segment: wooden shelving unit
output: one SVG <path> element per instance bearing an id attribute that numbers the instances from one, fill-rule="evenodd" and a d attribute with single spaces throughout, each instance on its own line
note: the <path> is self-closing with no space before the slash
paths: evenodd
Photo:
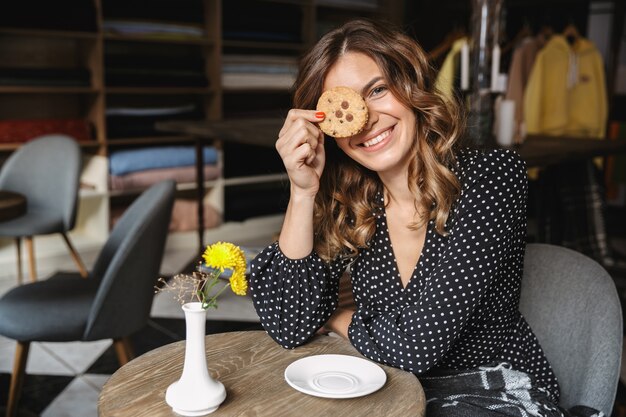
<path id="1" fill-rule="evenodd" d="M 223 58 L 231 54 L 243 56 L 281 56 L 296 60 L 329 27 L 356 16 L 381 17 L 398 21 L 388 11 L 397 9 L 402 0 L 379 0 L 377 7 L 334 4 L 330 1 L 302 0 L 185 0 L 184 4 L 176 0 L 163 0 L 128 2 L 124 0 L 70 0 L 82 15 L 50 16 L 51 22 L 40 17 L 33 26 L 28 13 L 22 7 L 20 14 L 13 16 L 10 8 L 4 9 L 0 21 L 0 69 L 23 68 L 42 70 L 49 68 L 85 71 L 90 74 L 86 85 L 54 85 L 52 80 L 14 85 L 0 80 L 0 120 L 73 118 L 89 122 L 93 140 L 80 143 L 85 157 L 84 181 L 93 187 L 81 192 L 78 225 L 74 233 L 89 238 L 76 240 L 103 242 L 108 234 L 110 207 L 121 194 L 108 189 L 108 155 L 114 149 L 175 144 L 193 144 L 193 136 L 171 134 L 117 135 L 106 111 L 116 107 L 172 105 L 190 103 L 196 106 L 198 120 L 215 120 L 283 114 L 289 109 L 290 88 L 270 86 L 229 87 L 222 84 Z M 273 162 L 258 164 L 259 153 L 257 148 L 236 147 L 235 161 L 225 145 L 221 158 L 225 165 L 232 164 L 224 179 L 207 183 L 211 186 L 234 187 L 245 193 L 246 184 L 252 187 L 275 184 L 274 191 L 284 191 L 276 152 L 267 155 Z M 115 77 L 119 72 L 115 66 L 126 57 L 142 57 L 157 58 L 147 67 L 158 71 L 161 67 L 152 64 L 160 57 L 164 66 L 185 60 L 201 65 L 204 82 L 199 85 L 170 85 L 165 82 L 152 84 L 138 76 L 139 82 L 125 84 Z M 166 24 L 195 25 L 205 32 L 200 37 L 180 37 L 116 33 L 110 30 L 110 21 L 124 19 Z M 21 143 L 0 143 L 0 160 L 19 147 Z M 234 166 L 250 163 L 260 166 L 256 172 L 239 174 Z M 248 27 L 239 24 L 248 17 L 259 22 L 247 33 L 235 33 Z M 38 0 L 45 10 L 52 10 L 48 1 Z M 61 11 L 65 8 L 62 0 L 54 6 Z M 188 190 L 193 184 L 182 184 L 180 190 Z M 229 206 L 227 192 L 225 210 Z"/>

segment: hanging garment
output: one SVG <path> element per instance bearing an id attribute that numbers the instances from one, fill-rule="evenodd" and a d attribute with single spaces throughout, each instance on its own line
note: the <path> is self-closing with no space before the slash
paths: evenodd
<path id="1" fill-rule="evenodd" d="M 525 135 L 524 118 L 524 92 L 528 82 L 536 57 L 544 42 L 538 37 L 528 36 L 521 41 L 514 51 L 509 69 L 507 90 L 505 98 L 515 102 L 515 118 L 516 126 L 514 134 L 516 143 L 521 143 Z"/>
<path id="2" fill-rule="evenodd" d="M 455 81 L 460 75 L 458 68 L 460 68 L 460 52 L 464 44 L 467 44 L 467 38 L 462 38 L 454 42 L 440 69 L 435 82 L 436 89 L 440 92 L 443 97 L 450 100 L 454 99 L 455 85 L 457 82 Z"/>
<path id="3" fill-rule="evenodd" d="M 532 134 L 542 134 L 600 138 L 604 138 L 607 119 L 607 96 L 605 82 L 604 67 L 601 55 L 590 40 L 579 38 L 571 47 L 563 35 L 555 35 L 537 55 L 524 96 L 524 111 L 527 133 Z"/>

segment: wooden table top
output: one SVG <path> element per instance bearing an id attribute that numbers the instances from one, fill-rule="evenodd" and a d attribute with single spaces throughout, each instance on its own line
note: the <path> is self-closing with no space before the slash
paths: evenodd
<path id="1" fill-rule="evenodd" d="M 539 135 L 528 136 L 522 145 L 513 147 L 526 162 L 528 167 L 538 167 L 580 159 L 592 158 L 598 156 L 606 156 L 621 153 L 626 153 L 626 140 L 606 140 L 602 139 Z M 258 119 L 236 119 L 212 122 L 202 121 L 174 121 L 160 122 L 156 125 L 159 130 L 193 135 L 207 139 L 215 139 L 259 146 L 273 147 L 284 121 L 282 118 L 260 118 Z"/>
<path id="2" fill-rule="evenodd" d="M 260 118 L 256 119 L 235 119 L 209 122 L 205 121 L 195 121 L 177 120 L 156 123 L 156 129 L 167 132 L 191 135 L 207 139 L 230 141 L 244 144 L 268 147 L 274 147 L 278 134 L 284 122 L 284 118 Z"/>
<path id="3" fill-rule="evenodd" d="M 295 415 L 299 417 L 316 416 L 408 416 L 415 417 L 424 416 L 425 404 L 424 394 L 418 379 L 411 373 L 382 365 L 388 379 L 383 388 L 367 396 L 350 399 L 327 399 L 304 394 L 290 387 L 284 379 L 284 370 L 293 361 L 307 356 L 335 353 L 362 357 L 348 342 L 338 337 L 317 336 L 304 346 L 291 350 L 282 349 L 263 331 L 248 331 L 211 335 L 206 337 L 207 361 L 211 375 L 223 383 L 227 392 L 227 398 L 211 416 L 278 416 Z M 165 402 L 165 392 L 168 386 L 181 376 L 184 356 L 184 340 L 160 347 L 133 360 L 115 372 L 103 388 L 98 403 L 99 417 L 128 416 L 172 417 L 176 415 Z"/>
<path id="4" fill-rule="evenodd" d="M 529 167 L 545 166 L 582 159 L 614 155 L 622 153 L 626 153 L 626 140 L 612 140 L 589 138 L 563 137 L 536 135 L 528 137 L 522 145 L 512 148 L 517 151 L 526 162 Z"/>
<path id="5" fill-rule="evenodd" d="M 25 196 L 15 192 L 9 191 L 4 191 L 0 190 L 0 222 L 9 220 L 18 217 L 22 215 L 26 212 L 27 206 L 27 202 Z"/>

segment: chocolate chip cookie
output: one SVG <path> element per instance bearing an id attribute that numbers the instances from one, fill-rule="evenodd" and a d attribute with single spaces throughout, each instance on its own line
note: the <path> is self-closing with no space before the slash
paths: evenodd
<path id="1" fill-rule="evenodd" d="M 319 123 L 320 129 L 328 135 L 337 138 L 350 137 L 360 132 L 364 127 L 368 119 L 368 110 L 365 102 L 361 96 L 355 91 L 347 87 L 335 87 L 324 92 L 320 97 L 317 104 L 317 111 L 323 111 L 326 115 L 325 119 Z"/>

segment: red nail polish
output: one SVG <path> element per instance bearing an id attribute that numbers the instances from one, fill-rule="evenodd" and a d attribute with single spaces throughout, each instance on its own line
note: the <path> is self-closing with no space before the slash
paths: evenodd
<path id="1" fill-rule="evenodd" d="M 315 114 L 316 118 L 325 118 L 325 113 L 323 112 L 316 112 Z"/>

